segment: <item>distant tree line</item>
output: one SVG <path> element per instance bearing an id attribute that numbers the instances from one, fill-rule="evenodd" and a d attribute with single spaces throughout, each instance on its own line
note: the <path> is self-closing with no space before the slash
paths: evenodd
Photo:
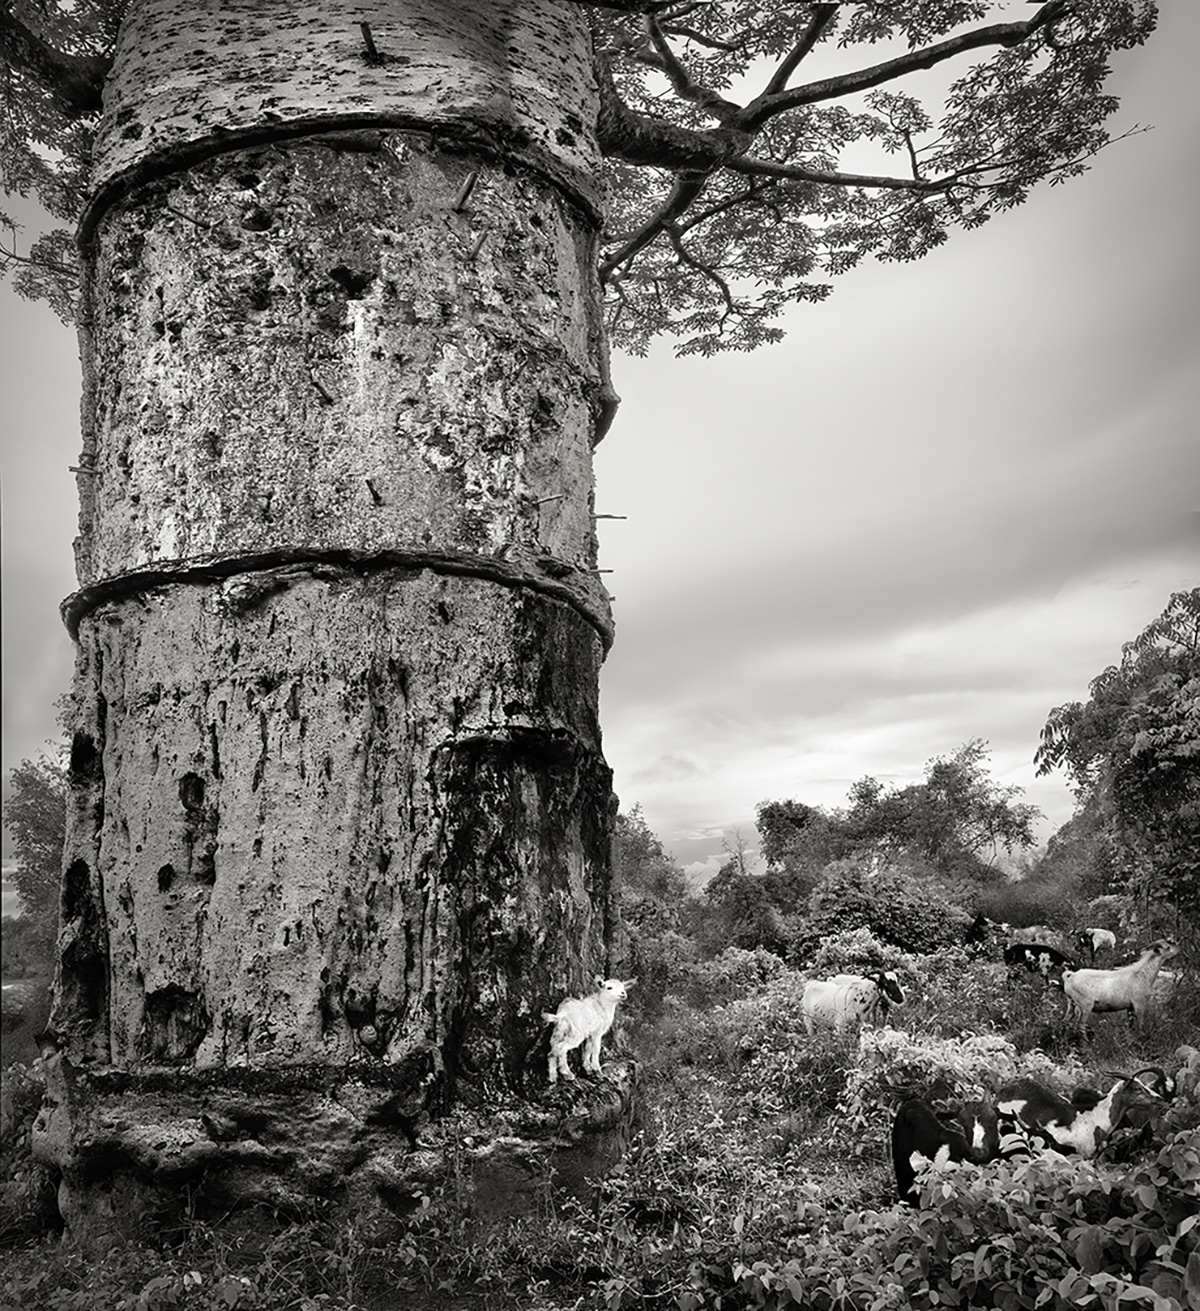
<path id="1" fill-rule="evenodd" d="M 828 809 L 793 799 L 765 800 L 757 806 L 757 830 L 766 872 L 752 873 L 740 840 L 706 888 L 693 890 L 637 808 L 619 817 L 614 866 L 629 952 L 636 965 L 664 981 L 671 965 L 710 959 L 729 948 L 765 952 L 802 965 L 829 935 L 862 928 L 905 952 L 927 952 L 961 941 L 975 914 L 1021 926 L 1040 922 L 1066 930 L 1093 924 L 1144 937 L 1165 931 L 1188 945 L 1200 918 L 1200 589 L 1174 594 L 1163 613 L 1123 649 L 1122 661 L 1091 682 L 1091 698 L 1052 709 L 1036 757 L 1040 773 L 1065 768 L 1077 797 L 1076 812 L 1039 853 L 1033 854 L 1037 808 L 1021 801 L 1021 788 L 1001 785 L 989 775 L 987 745 L 977 738 L 927 764 L 922 782 L 891 788 L 869 775 L 852 785 L 844 807 Z"/>

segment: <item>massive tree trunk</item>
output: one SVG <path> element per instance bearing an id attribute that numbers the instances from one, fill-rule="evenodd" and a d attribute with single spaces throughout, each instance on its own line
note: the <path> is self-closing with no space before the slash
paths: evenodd
<path id="1" fill-rule="evenodd" d="M 63 607 L 79 648 L 60 968 L 52 1028 L 59 1044 L 40 1149 L 62 1169 L 67 1219 L 95 1237 L 165 1209 L 185 1185 L 220 1208 L 259 1200 L 284 1209 L 322 1192 L 397 1211 L 438 1176 L 437 1119 L 459 1108 L 534 1132 L 526 1096 L 544 1082 L 542 1010 L 605 968 L 609 928 L 608 851 L 613 805 L 597 720 L 598 669 L 612 634 L 607 597 L 596 572 L 591 453 L 612 409 L 596 284 L 596 89 L 580 11 L 555 0 L 201 0 L 132 0 L 106 93 L 92 200 L 83 222 L 84 460 L 78 590 Z M 593 1105 L 578 1114 L 585 1165 L 605 1158 Z M 553 1166 L 530 1147 L 524 1160 L 531 1179 Z M 604 1113 L 614 1116 L 628 1088 L 615 1083 Z"/>

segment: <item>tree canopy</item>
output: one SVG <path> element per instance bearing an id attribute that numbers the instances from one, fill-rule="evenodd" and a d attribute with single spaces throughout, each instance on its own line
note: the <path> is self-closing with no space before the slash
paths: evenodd
<path id="1" fill-rule="evenodd" d="M 675 336 L 681 353 L 747 349 L 783 336 L 778 317 L 788 305 L 827 297 L 833 279 L 871 254 L 886 260 L 914 260 L 942 243 L 954 227 L 972 228 L 1024 200 L 1036 184 L 1070 178 L 1112 139 L 1108 125 L 1118 101 L 1103 89 L 1112 53 L 1144 42 L 1157 20 L 1153 0 L 1050 0 L 1013 22 L 1011 6 L 955 0 L 938 3 L 780 4 L 749 0 L 578 0 L 592 26 L 600 102 L 597 133 L 607 164 L 609 202 L 599 269 L 614 343 L 641 352 L 660 333 Z M 123 0 L 0 0 L 0 58 L 3 68 L 0 168 L 4 192 L 36 196 L 55 218 L 70 224 L 82 208 L 92 131 Z M 24 252 L 0 249 L 0 262 L 22 294 L 46 297 L 65 319 L 73 309 L 75 256 L 68 232 L 59 228 Z"/>
<path id="2" fill-rule="evenodd" d="M 1163 612 L 1135 638 L 1123 645 L 1121 661 L 1092 679 L 1087 702 L 1071 702 L 1051 709 L 1035 759 L 1041 775 L 1062 768 L 1074 786 L 1082 810 L 1094 811 L 1131 890 L 1172 903 L 1177 910 L 1193 917 L 1200 908 L 1200 588 L 1173 594 Z"/>
<path id="3" fill-rule="evenodd" d="M 987 743 L 974 738 L 951 755 L 927 762 L 924 782 L 893 788 L 868 775 L 851 787 L 847 807 L 830 812 L 791 801 L 765 801 L 757 807 L 763 854 L 773 868 L 790 872 L 794 877 L 811 878 L 830 861 L 866 858 L 892 865 L 909 865 L 943 876 L 987 879 L 1001 850 L 1009 853 L 1033 846 L 1033 823 L 1039 813 L 1035 806 L 1020 801 L 1021 788 L 997 783 L 987 772 Z"/>
<path id="4" fill-rule="evenodd" d="M 12 835 L 15 860 L 13 878 L 26 914 L 51 926 L 56 923 L 66 814 L 66 770 L 61 764 L 42 755 L 37 761 L 25 760 L 10 773 L 11 796 L 4 808 L 4 820 Z"/>

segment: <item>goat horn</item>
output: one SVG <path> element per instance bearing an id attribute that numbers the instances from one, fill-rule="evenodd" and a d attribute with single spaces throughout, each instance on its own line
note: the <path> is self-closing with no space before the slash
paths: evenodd
<path id="1" fill-rule="evenodd" d="M 1157 1077 L 1165 1089 L 1171 1087 L 1171 1083 L 1162 1067 L 1143 1067 L 1130 1076 L 1131 1081 L 1136 1082 L 1149 1094 L 1162 1100 L 1167 1100 L 1167 1094 L 1161 1093 L 1142 1082 L 1141 1076 L 1145 1074 L 1151 1074 Z"/>

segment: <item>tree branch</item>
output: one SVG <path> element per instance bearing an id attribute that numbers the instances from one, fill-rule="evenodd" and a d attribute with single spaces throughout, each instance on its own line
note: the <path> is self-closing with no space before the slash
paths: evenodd
<path id="1" fill-rule="evenodd" d="M 601 283 L 605 282 L 618 267 L 629 260 L 651 242 L 660 232 L 667 231 L 672 220 L 683 214 L 686 210 L 703 191 L 707 180 L 705 174 L 685 173 L 676 177 L 671 190 L 666 199 L 658 209 L 617 251 L 602 262 L 599 271 Z"/>
<path id="2" fill-rule="evenodd" d="M 665 34 L 679 36 L 698 44 L 729 53 L 736 53 L 743 49 L 744 42 L 728 42 L 706 35 L 691 27 L 677 23 L 668 15 L 662 29 Z"/>
<path id="3" fill-rule="evenodd" d="M 971 175 L 987 170 L 1001 168 L 1011 161 L 972 165 L 935 179 L 911 178 L 857 174 L 813 169 L 800 165 L 782 164 L 750 156 L 741 156 L 727 161 L 725 166 L 735 172 L 781 179 L 844 186 L 853 186 L 929 193 L 944 191 Z"/>
<path id="4" fill-rule="evenodd" d="M 741 112 L 742 107 L 713 91 L 696 84 L 672 49 L 657 22 L 651 15 L 644 18 L 644 29 L 660 60 L 663 70 L 679 96 L 694 103 L 719 121 L 724 122 L 734 115 Z"/>
<path id="5" fill-rule="evenodd" d="M 763 96 L 772 96 L 782 93 L 795 70 L 815 45 L 826 28 L 838 11 L 838 4 L 830 3 L 814 5 L 814 12 L 808 28 L 798 43 L 777 68 L 763 92 Z"/>
<path id="6" fill-rule="evenodd" d="M 10 251 L 0 246 L 0 261 L 4 262 L 11 261 L 24 265 L 43 269 L 78 281 L 78 270 L 58 263 L 19 255 L 14 251 Z"/>
<path id="7" fill-rule="evenodd" d="M 718 335 L 723 334 L 726 321 L 736 313 L 735 303 L 728 284 L 713 267 L 701 261 L 686 250 L 678 234 L 668 228 L 667 233 L 680 263 L 692 268 L 713 282 L 718 288 L 725 303 L 726 309 L 718 324 Z"/>
<path id="8" fill-rule="evenodd" d="M 0 61 L 28 74 L 51 95 L 58 109 L 68 118 L 79 118 L 99 113 L 101 106 L 101 90 L 112 61 L 108 56 L 77 56 L 56 50 L 12 15 L 12 0 L 0 0 Z"/>
<path id="9" fill-rule="evenodd" d="M 773 117 L 800 106 L 819 102 L 870 89 L 912 72 L 928 69 L 966 51 L 994 45 L 1015 46 L 1059 16 L 1067 6 L 1067 0 L 1049 0 L 1028 22 L 995 24 L 958 35 L 920 50 L 847 74 L 814 82 L 774 94 L 765 93 L 749 104 L 735 121 L 737 126 L 754 130 Z"/>
<path id="10" fill-rule="evenodd" d="M 646 165 L 679 171 L 710 171 L 748 147 L 752 138 L 749 133 L 725 127 L 702 131 L 681 127 L 631 109 L 621 98 L 615 86 L 608 62 L 601 54 L 595 61 L 600 100 L 597 128 L 597 139 L 603 154 L 637 165 Z"/>

